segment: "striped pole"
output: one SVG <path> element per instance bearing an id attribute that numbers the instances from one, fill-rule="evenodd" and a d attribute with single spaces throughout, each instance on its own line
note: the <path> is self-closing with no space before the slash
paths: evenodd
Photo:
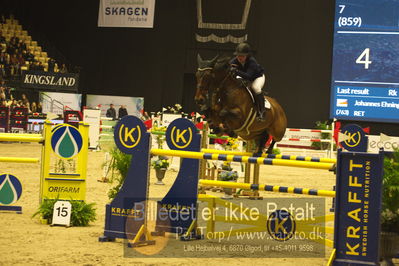
<path id="1" fill-rule="evenodd" d="M 210 186 L 214 186 L 228 188 L 236 188 L 248 190 L 254 190 L 274 192 L 280 193 L 301 194 L 309 195 L 313 196 L 330 197 L 335 197 L 335 191 L 322 190 L 290 187 L 279 186 L 265 185 L 254 184 L 244 183 L 240 183 L 224 181 L 204 180 L 199 180 L 199 185 Z"/>
<path id="2" fill-rule="evenodd" d="M 227 151 L 211 149 L 201 149 L 202 152 L 209 153 L 216 153 L 220 154 L 237 155 L 243 156 L 260 157 L 278 159 L 294 160 L 303 161 L 319 162 L 332 163 L 336 163 L 336 159 L 332 158 L 323 158 L 307 156 L 281 155 L 283 154 L 270 154 L 262 153 L 261 157 L 258 153 L 243 152 L 233 151 Z"/>
<path id="3" fill-rule="evenodd" d="M 6 162 L 23 163 L 37 163 L 39 162 L 39 158 L 32 158 L 14 157 L 0 157 L 0 162 Z"/>
<path id="4" fill-rule="evenodd" d="M 317 162 L 299 161 L 295 161 L 280 159 L 274 159 L 259 157 L 255 157 L 232 155 L 220 154 L 212 153 L 196 152 L 190 151 L 170 150 L 156 149 L 152 149 L 151 152 L 154 155 L 173 156 L 185 158 L 198 159 L 218 160 L 227 161 L 231 162 L 231 161 L 248 163 L 257 164 L 274 165 L 307 168 L 323 169 L 328 170 L 332 170 L 335 164 L 331 163 Z"/>

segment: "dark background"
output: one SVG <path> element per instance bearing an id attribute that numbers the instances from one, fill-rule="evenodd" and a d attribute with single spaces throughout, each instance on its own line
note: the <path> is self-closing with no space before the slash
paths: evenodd
<path id="1" fill-rule="evenodd" d="M 273 0 L 252 0 L 248 21 L 246 29 L 237 31 L 198 29 L 196 0 L 156 0 L 154 23 L 154 28 L 97 28 L 99 0 L 71 0 L 65 1 L 43 0 L 0 0 L 4 14 L 13 13 L 23 26 L 51 57 L 61 54 L 68 63 L 80 67 L 80 93 L 91 94 L 145 97 L 145 111 L 160 111 L 162 107 L 180 103 L 186 113 L 197 110 L 194 103 L 196 61 L 197 53 L 201 54 L 202 58 L 207 59 L 223 53 L 232 54 L 236 45 L 232 43 L 220 44 L 213 42 L 201 43 L 196 41 L 195 34 L 206 35 L 213 33 L 222 36 L 229 34 L 238 37 L 248 33 L 248 41 L 252 47 L 256 58 L 265 68 L 267 81 L 266 90 L 283 105 L 287 114 L 289 128 L 314 128 L 316 121 L 324 121 L 329 119 L 329 108 L 333 38 L 334 0 Z M 240 23 L 245 0 L 202 0 L 204 22 Z M 372 132 L 396 133 L 396 129 L 393 125 L 361 122 L 362 126 L 372 126 Z"/>

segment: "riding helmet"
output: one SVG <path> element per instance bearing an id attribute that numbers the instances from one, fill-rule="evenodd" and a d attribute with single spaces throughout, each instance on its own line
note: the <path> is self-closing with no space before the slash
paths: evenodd
<path id="1" fill-rule="evenodd" d="M 245 43 L 241 43 L 237 45 L 234 55 L 245 56 L 243 55 L 247 56 L 250 52 L 251 48 L 250 48 L 249 44 L 248 44 L 244 42 Z"/>

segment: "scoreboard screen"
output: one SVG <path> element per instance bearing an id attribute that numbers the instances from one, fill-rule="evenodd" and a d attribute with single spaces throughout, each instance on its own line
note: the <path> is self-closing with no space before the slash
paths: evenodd
<path id="1" fill-rule="evenodd" d="M 331 90 L 330 117 L 342 120 L 349 120 L 399 123 L 399 0 L 336 0 L 334 30 L 333 60 Z"/>

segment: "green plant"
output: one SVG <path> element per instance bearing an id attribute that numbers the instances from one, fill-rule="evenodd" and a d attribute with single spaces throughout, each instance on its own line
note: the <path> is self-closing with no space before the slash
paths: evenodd
<path id="1" fill-rule="evenodd" d="M 219 172 L 218 176 L 220 181 L 228 181 L 237 180 L 238 178 L 238 176 L 237 171 L 233 171 L 232 167 L 231 166 L 231 162 L 224 161 L 221 167 L 222 169 L 223 170 Z"/>
<path id="2" fill-rule="evenodd" d="M 222 167 L 222 170 L 228 171 L 232 171 L 231 163 L 226 161 L 225 160 L 222 164 L 221 169 Z"/>
<path id="3" fill-rule="evenodd" d="M 280 149 L 276 148 L 273 148 L 272 153 L 273 154 L 277 155 L 280 154 L 281 154 L 281 153 Z"/>
<path id="4" fill-rule="evenodd" d="M 237 171 L 232 171 L 224 170 L 219 173 L 219 179 L 222 181 L 231 181 L 235 180 L 234 181 L 238 179 L 238 176 Z"/>
<path id="5" fill-rule="evenodd" d="M 156 139 L 157 145 L 159 149 L 163 149 L 163 145 L 166 139 L 164 135 L 156 135 Z"/>
<path id="6" fill-rule="evenodd" d="M 311 147 L 313 147 L 318 150 L 325 150 L 329 148 L 330 143 L 324 142 L 313 142 L 311 145 Z M 332 125 L 327 123 L 329 122 L 328 121 L 320 122 L 322 121 L 317 121 L 316 124 L 316 129 L 325 130 L 330 130 L 332 129 Z M 321 133 L 321 139 L 328 139 L 332 137 L 330 133 Z"/>
<path id="7" fill-rule="evenodd" d="M 76 160 L 72 159 L 68 159 L 67 161 L 69 165 L 69 167 L 73 173 L 74 172 L 76 171 Z"/>
<path id="8" fill-rule="evenodd" d="M 168 157 L 159 156 L 158 159 L 152 162 L 152 167 L 153 165 L 154 169 L 167 169 L 169 166 L 169 162 L 167 158 Z"/>
<path id="9" fill-rule="evenodd" d="M 71 201 L 72 208 L 71 217 L 71 224 L 74 226 L 87 226 L 90 222 L 94 222 L 96 219 L 96 209 L 94 208 L 95 204 L 96 203 L 90 203 L 88 204 L 83 201 Z"/>
<path id="10" fill-rule="evenodd" d="M 113 199 L 119 191 L 122 185 L 123 184 L 129 168 L 130 166 L 132 156 L 128 154 L 126 154 L 122 152 L 117 148 L 113 148 L 110 152 L 111 158 L 112 156 L 111 162 L 109 166 L 109 170 L 111 170 L 111 176 L 110 180 L 111 184 L 115 182 L 117 184 L 108 191 L 108 195 L 109 199 Z"/>
<path id="11" fill-rule="evenodd" d="M 73 159 L 62 159 L 60 158 L 56 160 L 54 166 L 54 171 L 57 173 L 66 173 L 67 171 L 67 164 L 71 172 L 76 170 L 75 166 L 76 168 L 75 160 Z"/>
<path id="12" fill-rule="evenodd" d="M 154 124 L 152 128 L 152 132 L 156 132 L 155 137 L 156 142 L 159 149 L 162 149 L 163 147 L 163 143 L 164 143 L 166 139 L 165 134 L 167 128 L 165 126 L 157 127 L 159 126 Z"/>
<path id="13" fill-rule="evenodd" d="M 55 163 L 55 168 L 54 166 L 55 172 L 60 173 L 66 173 L 66 167 L 65 160 L 61 159 L 57 159 Z"/>
<path id="14" fill-rule="evenodd" d="M 47 220 L 51 223 L 53 215 L 53 208 L 54 204 L 59 200 L 57 199 L 46 199 L 40 204 L 38 209 L 32 216 L 32 218 L 40 214 L 42 219 L 46 219 Z"/>
<path id="15" fill-rule="evenodd" d="M 94 222 L 96 219 L 96 210 L 94 207 L 95 203 L 88 204 L 83 201 L 75 201 L 71 200 L 72 209 L 71 216 L 71 226 L 87 226 L 90 222 Z M 45 199 L 40 205 L 38 210 L 32 216 L 32 218 L 40 214 L 41 218 L 48 220 L 49 223 L 52 223 L 54 204 L 60 199 Z"/>
<path id="16" fill-rule="evenodd" d="M 239 142 L 238 138 L 230 137 L 228 137 L 224 143 L 222 145 L 225 151 L 226 150 L 236 150 L 238 148 Z"/>
<path id="17" fill-rule="evenodd" d="M 399 233 L 399 168 L 399 149 L 395 149 L 393 153 L 389 155 L 384 158 L 384 173 L 383 178 L 382 211 L 381 216 L 382 222 L 381 226 L 383 231 L 394 232 Z"/>

